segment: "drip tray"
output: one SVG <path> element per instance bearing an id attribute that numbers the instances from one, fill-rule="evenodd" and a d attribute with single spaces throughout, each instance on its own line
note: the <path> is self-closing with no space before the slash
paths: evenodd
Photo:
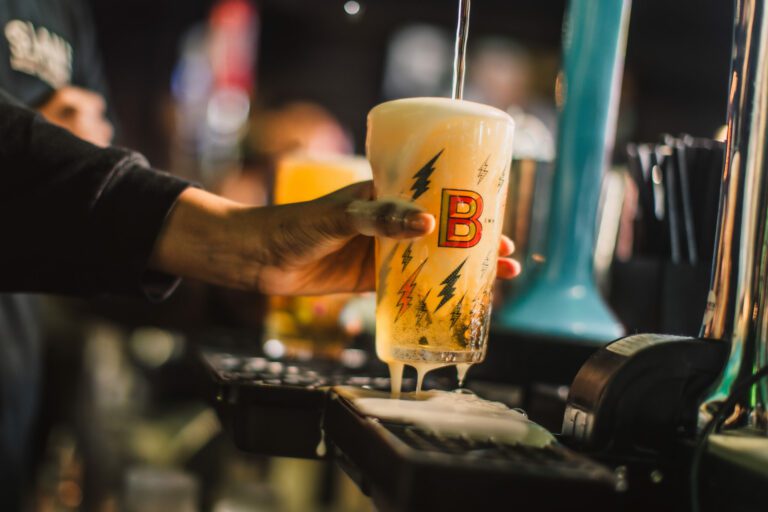
<path id="1" fill-rule="evenodd" d="M 526 430 L 521 432 L 517 441 L 504 433 L 520 430 L 521 421 L 511 414 L 491 415 L 493 422 L 487 424 L 494 435 L 461 434 L 462 424 L 450 421 L 435 428 L 423 424 L 395 419 L 399 414 L 374 417 L 364 412 L 360 396 L 376 396 L 343 386 L 331 389 L 324 419 L 326 440 L 334 445 L 337 460 L 364 491 L 372 497 L 380 509 L 386 511 L 459 510 L 496 510 L 501 503 L 510 509 L 516 504 L 535 504 L 539 510 L 575 510 L 595 507 L 599 509 L 616 507 L 622 482 L 610 469 L 568 449 L 537 425 L 523 420 Z"/>
<path id="2" fill-rule="evenodd" d="M 242 450 L 266 455 L 305 458 L 327 458 L 321 442 L 321 425 L 328 395 L 332 386 L 342 385 L 385 391 L 390 389 L 390 378 L 364 376 L 330 363 L 325 364 L 316 361 L 302 364 L 270 360 L 261 356 L 241 355 L 211 351 L 202 353 L 202 360 L 213 379 L 217 411 L 227 429 L 231 432 L 235 445 Z M 404 385 L 413 387 L 412 379 L 406 379 Z"/>
<path id="3" fill-rule="evenodd" d="M 463 422 L 473 415 L 451 413 L 443 417 L 446 423 L 437 429 L 419 422 L 418 418 L 432 420 L 436 416 L 422 409 L 424 404 L 407 393 L 397 407 L 408 407 L 418 421 L 406 421 L 396 415 L 374 415 L 360 398 L 388 398 L 389 378 L 352 374 L 349 370 L 316 362 L 301 364 L 273 361 L 257 356 L 236 355 L 218 352 L 204 352 L 202 359 L 212 377 L 217 409 L 236 446 L 245 451 L 268 455 L 307 458 L 334 458 L 383 511 L 463 510 L 498 510 L 500 504 L 535 504 L 540 510 L 614 509 L 622 493 L 616 491 L 625 484 L 608 468 L 567 448 L 548 432 L 522 415 L 497 403 L 474 399 L 483 405 L 498 407 L 490 412 L 490 420 L 468 436 Z M 435 390 L 419 394 L 419 398 L 455 394 Z M 412 389 L 414 379 L 405 379 L 403 388 Z"/>

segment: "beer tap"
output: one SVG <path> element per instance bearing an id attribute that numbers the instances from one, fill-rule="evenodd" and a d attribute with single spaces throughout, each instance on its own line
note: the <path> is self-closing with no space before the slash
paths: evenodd
<path id="1" fill-rule="evenodd" d="M 564 40 L 564 65 L 557 89 L 563 109 L 560 116 L 557 143 L 557 154 L 547 238 L 548 245 L 544 254 L 529 259 L 525 264 L 531 277 L 516 294 L 509 298 L 499 315 L 499 324 L 514 331 L 602 344 L 623 335 L 623 327 L 608 308 L 597 290 L 593 274 L 595 227 L 601 180 L 613 145 L 630 7 L 630 0 L 596 2 L 589 0 L 570 0 L 566 18 Z"/>
<path id="2" fill-rule="evenodd" d="M 728 105 L 726 153 L 722 178 L 715 258 L 707 307 L 700 337 L 720 340 L 731 343 L 730 356 L 721 375 L 699 409 L 699 426 L 703 427 L 740 382 L 749 378 L 768 363 L 768 159 L 766 152 L 768 140 L 768 26 L 764 0 L 736 0 Z M 756 427 L 764 433 L 767 425 L 766 406 L 768 386 L 763 382 L 755 385 L 740 398 L 725 423 L 726 427 Z"/>

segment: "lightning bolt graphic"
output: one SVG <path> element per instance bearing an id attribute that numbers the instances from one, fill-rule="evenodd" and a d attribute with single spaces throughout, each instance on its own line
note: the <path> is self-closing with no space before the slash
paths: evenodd
<path id="1" fill-rule="evenodd" d="M 395 323 L 411 305 L 414 291 L 416 278 L 420 272 L 427 260 L 425 259 L 407 279 L 400 288 L 398 292 L 400 295 L 397 305 L 399 308 L 395 321 Z"/>
<path id="2" fill-rule="evenodd" d="M 488 170 L 488 161 L 490 157 L 490 155 L 489 155 L 478 169 L 478 176 L 477 174 L 478 179 L 477 184 L 479 185 L 487 175 L 489 171 Z"/>
<path id="3" fill-rule="evenodd" d="M 505 182 L 505 175 L 506 173 L 502 171 L 499 177 L 497 184 L 497 191 L 500 191 Z"/>
<path id="4" fill-rule="evenodd" d="M 412 259 L 413 259 L 412 254 L 412 248 L 413 242 L 410 242 L 404 251 L 402 255 L 402 271 L 404 272 L 406 268 Z"/>
<path id="5" fill-rule="evenodd" d="M 435 169 L 434 165 L 445 149 L 441 149 L 438 153 L 427 162 L 418 172 L 414 174 L 413 179 L 415 180 L 410 190 L 413 191 L 412 199 L 415 200 L 428 190 L 430 182 L 429 178 Z"/>
<path id="6" fill-rule="evenodd" d="M 386 294 L 388 277 L 391 270 L 391 263 L 400 244 L 396 243 L 390 252 L 385 257 L 381 263 L 379 273 L 379 277 L 377 285 L 377 304 L 380 303 L 383 298 Z"/>
<path id="7" fill-rule="evenodd" d="M 461 307 L 465 298 L 465 295 L 463 295 L 458 302 L 454 308 L 451 314 L 451 327 L 453 327 L 460 317 L 461 315 Z"/>
<path id="8" fill-rule="evenodd" d="M 490 266 L 490 261 L 491 255 L 493 251 L 489 251 L 484 259 L 481 264 L 481 277 L 485 275 Z"/>
<path id="9" fill-rule="evenodd" d="M 454 269 L 441 283 L 443 287 L 438 296 L 442 297 L 441 301 L 435 309 L 436 312 L 455 295 L 455 284 L 460 277 L 460 272 L 467 260 L 465 257 L 465 260 Z"/>
<path id="10" fill-rule="evenodd" d="M 416 325 L 421 326 L 422 322 L 427 326 L 432 325 L 432 320 L 427 307 L 427 300 L 432 290 L 431 288 L 423 297 L 420 297 L 416 312 Z"/>

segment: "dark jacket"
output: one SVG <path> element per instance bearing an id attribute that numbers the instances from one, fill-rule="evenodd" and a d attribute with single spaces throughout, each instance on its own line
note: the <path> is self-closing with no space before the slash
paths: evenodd
<path id="1" fill-rule="evenodd" d="M 171 207 L 187 182 L 150 170 L 141 155 L 117 149 L 99 149 L 49 124 L 17 103 L 10 95 L 33 108 L 45 102 L 56 88 L 68 83 L 106 94 L 89 14 L 78 0 L 0 0 L 0 87 L 9 93 L 0 92 L 0 292 L 37 292 L 79 294 L 110 293 L 144 295 L 156 300 L 167 296 L 177 284 L 176 279 L 146 270 L 146 263 L 153 244 Z M 32 295 L 0 294 L 0 509 L 16 510 L 30 426 L 36 407 L 39 382 L 39 319 L 36 300 Z"/>
<path id="2" fill-rule="evenodd" d="M 136 153 L 116 148 L 101 149 L 75 137 L 67 131 L 45 122 L 40 116 L 12 102 L 7 94 L 0 92 L 0 226 L 4 248 L 0 253 L 0 291 L 89 294 L 102 292 L 141 295 L 159 299 L 168 294 L 175 279 L 146 270 L 147 260 L 165 218 L 179 194 L 188 186 L 187 182 L 149 168 L 145 159 Z"/>
<path id="3" fill-rule="evenodd" d="M 187 182 L 149 168 L 144 158 L 135 153 L 115 148 L 102 149 L 81 140 L 16 103 L 5 92 L 0 91 L 0 283 L 0 291 L 90 294 L 105 292 L 146 296 L 153 299 L 162 299 L 172 291 L 177 281 L 174 277 L 147 270 L 147 262 L 154 244 L 167 216 L 181 192 L 189 186 Z M 12 492 L 6 485 L 18 478 L 34 400 L 36 362 L 25 342 L 32 342 L 36 335 L 34 312 L 8 296 L 0 299 L 0 503 L 5 502 L 2 489 Z"/>

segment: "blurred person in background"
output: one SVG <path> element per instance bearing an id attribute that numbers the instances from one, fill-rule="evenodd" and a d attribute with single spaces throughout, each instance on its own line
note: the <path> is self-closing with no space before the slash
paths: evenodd
<path id="1" fill-rule="evenodd" d="M 523 47 L 512 41 L 501 37 L 488 37 L 480 40 L 471 47 L 472 54 L 469 60 L 466 98 L 475 101 L 493 106 L 507 112 L 514 118 L 516 124 L 514 158 L 524 158 L 543 161 L 551 160 L 554 155 L 554 134 L 556 127 L 556 114 L 553 101 L 545 102 L 536 97 L 534 86 L 534 64 L 528 52 Z"/>
<path id="2" fill-rule="evenodd" d="M 99 146 L 109 146 L 113 135 L 113 127 L 107 116 L 106 87 L 89 10 L 78 0 L 4 0 L 0 5 L 0 24 L 3 28 L 3 40 L 0 46 L 0 86 L 26 105 L 36 109 L 50 122 L 66 128 L 79 137 Z"/>
<path id="3" fill-rule="evenodd" d="M 268 156 L 273 161 L 286 154 L 292 152 L 351 154 L 353 149 L 351 139 L 339 122 L 331 113 L 319 104 L 301 101 L 295 101 L 276 109 L 264 112 L 255 116 L 251 129 L 250 146 L 260 153 Z"/>
<path id="4" fill-rule="evenodd" d="M 412 24 L 402 28 L 393 34 L 389 42 L 385 61 L 383 83 L 383 93 L 385 98 L 394 99 L 405 97 L 436 96 L 450 96 L 453 50 L 453 41 L 450 34 L 444 29 L 428 24 Z"/>
<path id="5" fill-rule="evenodd" d="M 498 37 L 481 39 L 472 47 L 472 57 L 469 61 L 469 77 L 468 92 L 472 97 L 485 103 L 505 111 L 511 107 L 522 108 L 530 102 L 532 91 L 532 74 L 530 57 L 525 49 L 519 45 L 507 39 Z"/>
<path id="6" fill-rule="evenodd" d="M 253 205 L 263 205 L 267 203 L 272 183 L 272 176 L 276 164 L 281 157 L 293 152 L 303 152 L 329 154 L 351 154 L 353 149 L 351 138 L 336 118 L 326 109 L 320 105 L 312 102 L 296 101 L 274 109 L 253 111 L 249 129 L 245 142 L 245 160 L 242 166 L 232 169 L 224 175 L 216 187 L 216 192 L 228 198 Z"/>
<path id="7" fill-rule="evenodd" d="M 89 11 L 79 0 L 5 0 L 0 3 L 0 26 L 2 30 L 0 41 L 0 86 L 26 105 L 37 110 L 50 122 L 65 128 L 81 138 L 101 147 L 111 144 L 113 127 L 107 116 L 105 84 Z M 3 472 L 4 488 L 21 495 L 26 474 L 31 430 L 36 411 L 40 384 L 41 354 L 40 303 L 34 295 L 2 294 L 0 298 L 0 418 L 0 452 L 5 460 L 4 467 L 14 467 L 13 471 Z M 28 173 L 32 170 L 21 168 L 13 172 Z"/>

